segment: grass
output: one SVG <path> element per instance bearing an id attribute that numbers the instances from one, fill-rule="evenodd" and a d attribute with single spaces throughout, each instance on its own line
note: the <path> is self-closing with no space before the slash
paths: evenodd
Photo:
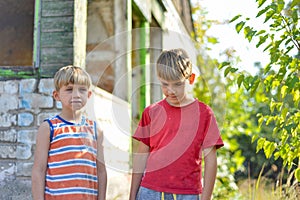
<path id="1" fill-rule="evenodd" d="M 283 171 L 281 174 L 280 180 L 276 182 L 274 182 L 274 180 L 266 178 L 267 177 L 262 176 L 262 172 L 265 168 L 263 167 L 259 176 L 257 179 L 253 179 L 249 178 L 239 182 L 238 186 L 239 188 L 239 194 L 240 192 L 242 199 L 240 200 L 300 200 L 300 184 L 295 181 L 295 179 L 293 182 L 292 176 L 293 178 L 293 173 L 291 173 L 286 183 L 282 183 Z"/>

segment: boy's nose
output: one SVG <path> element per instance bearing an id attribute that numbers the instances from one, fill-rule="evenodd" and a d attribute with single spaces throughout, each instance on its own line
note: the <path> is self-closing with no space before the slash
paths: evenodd
<path id="1" fill-rule="evenodd" d="M 74 98 L 74 96 L 79 96 L 79 90 L 75 89 L 74 89 L 72 94 Z"/>
<path id="2" fill-rule="evenodd" d="M 174 94 L 175 92 L 175 91 L 172 87 L 168 87 L 167 91 L 169 95 L 170 94 Z"/>

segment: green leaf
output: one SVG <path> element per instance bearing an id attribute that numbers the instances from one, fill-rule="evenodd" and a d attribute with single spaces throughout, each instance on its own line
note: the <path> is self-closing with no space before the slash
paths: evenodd
<path id="1" fill-rule="evenodd" d="M 218 68 L 221 69 L 226 66 L 230 65 L 230 62 L 222 62 L 219 66 Z"/>
<path id="2" fill-rule="evenodd" d="M 275 11 L 273 10 L 271 10 L 266 13 L 266 17 L 264 23 L 266 23 L 275 13 Z"/>
<path id="3" fill-rule="evenodd" d="M 263 116 L 259 118 L 258 121 L 258 126 L 261 127 L 263 122 L 264 122 L 264 117 Z"/>
<path id="4" fill-rule="evenodd" d="M 224 77 L 226 77 L 231 70 L 231 67 L 230 66 L 226 68 L 224 72 Z"/>
<path id="5" fill-rule="evenodd" d="M 239 69 L 237 68 L 231 68 L 230 72 L 233 73 L 237 71 Z"/>
<path id="6" fill-rule="evenodd" d="M 293 0 L 290 6 L 291 9 L 299 4 L 299 0 Z"/>
<path id="7" fill-rule="evenodd" d="M 289 109 L 286 107 L 282 110 L 281 114 L 284 119 L 286 118 L 287 114 Z"/>
<path id="8" fill-rule="evenodd" d="M 296 76 L 290 76 L 287 78 L 286 85 L 290 88 L 294 88 L 297 82 L 298 83 L 299 82 L 299 78 Z"/>
<path id="9" fill-rule="evenodd" d="M 300 181 L 300 168 L 297 168 L 295 171 L 295 177 L 299 183 Z"/>
<path id="10" fill-rule="evenodd" d="M 258 0 L 258 8 L 260 8 L 266 1 L 267 0 Z"/>
<path id="11" fill-rule="evenodd" d="M 276 148 L 277 144 L 276 146 L 276 143 L 268 141 L 266 141 L 265 140 L 264 145 L 263 149 L 264 147 L 264 152 L 266 156 L 267 159 L 271 157 L 273 153 Z"/>
<path id="12" fill-rule="evenodd" d="M 265 7 L 264 9 L 260 10 L 256 16 L 256 18 L 257 18 L 266 12 L 270 9 L 270 6 Z"/>
<path id="13" fill-rule="evenodd" d="M 300 100 L 300 91 L 298 90 L 294 90 L 292 93 L 293 97 L 293 100 L 295 103 L 299 104 L 296 102 L 299 102 Z"/>
<path id="14" fill-rule="evenodd" d="M 277 13 L 280 13 L 284 8 L 285 2 L 282 0 L 278 0 L 277 4 L 278 2 L 277 7 Z"/>
<path id="15" fill-rule="evenodd" d="M 238 34 L 240 31 L 241 31 L 245 24 L 245 23 L 246 22 L 242 21 L 238 23 L 238 25 L 237 23 L 235 27 Z"/>
<path id="16" fill-rule="evenodd" d="M 285 98 L 285 97 L 287 93 L 288 86 L 285 85 L 281 87 L 281 97 L 284 98 Z"/>
<path id="17" fill-rule="evenodd" d="M 235 21 L 236 20 L 241 17 L 240 13 L 239 15 L 237 15 L 230 20 L 229 23 L 231 23 Z"/>
<path id="18" fill-rule="evenodd" d="M 257 34 L 256 32 L 256 36 L 260 35 L 266 32 L 265 30 L 260 30 Z"/>
<path id="19" fill-rule="evenodd" d="M 242 82 L 244 79 L 244 74 L 240 74 L 237 80 L 238 87 L 240 87 Z"/>
<path id="20" fill-rule="evenodd" d="M 253 28 L 252 28 L 248 26 L 244 28 L 244 32 L 245 38 L 247 38 L 250 43 L 253 37 L 256 33 L 258 31 L 253 30 Z"/>
<path id="21" fill-rule="evenodd" d="M 212 44 L 217 44 L 218 42 L 217 38 L 215 37 L 208 37 L 207 41 Z"/>
<path id="22" fill-rule="evenodd" d="M 244 78 L 243 84 L 247 91 L 251 88 L 252 77 L 250 76 L 246 76 L 248 77 Z"/>
<path id="23" fill-rule="evenodd" d="M 252 138 L 251 143 L 253 143 L 256 139 L 257 141 L 258 135 L 257 134 L 253 135 Z"/>
<path id="24" fill-rule="evenodd" d="M 271 67 L 271 65 L 269 63 L 264 69 L 264 74 L 266 74 L 270 71 Z"/>
<path id="25" fill-rule="evenodd" d="M 274 99 L 272 99 L 270 105 L 270 109 L 272 113 L 273 113 L 276 106 L 276 101 L 275 103 Z"/>
<path id="26" fill-rule="evenodd" d="M 259 37 L 259 41 L 256 45 L 257 49 L 261 44 L 265 43 L 266 39 L 267 41 L 268 35 L 267 33 L 266 35 L 262 36 Z"/>
<path id="27" fill-rule="evenodd" d="M 255 81 L 252 81 L 250 94 L 252 97 L 255 93 L 260 83 L 260 80 L 256 78 L 259 78 L 257 77 L 253 80 Z"/>
<path id="28" fill-rule="evenodd" d="M 298 20 L 298 13 L 297 9 L 294 9 L 292 13 L 292 19 L 295 24 L 297 24 Z"/>
<path id="29" fill-rule="evenodd" d="M 257 142 L 256 151 L 256 153 L 263 148 L 264 144 L 266 140 L 265 138 L 259 138 Z"/>
<path id="30" fill-rule="evenodd" d="M 272 43 L 271 43 L 262 51 L 265 51 L 269 49 L 272 45 Z"/>

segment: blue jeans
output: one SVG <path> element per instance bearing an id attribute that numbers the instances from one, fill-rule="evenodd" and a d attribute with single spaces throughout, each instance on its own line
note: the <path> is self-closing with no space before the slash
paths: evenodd
<path id="1" fill-rule="evenodd" d="M 200 196 L 198 195 L 177 194 L 165 193 L 152 190 L 144 187 L 140 187 L 138 192 L 137 195 L 136 200 L 174 200 L 200 200 Z"/>

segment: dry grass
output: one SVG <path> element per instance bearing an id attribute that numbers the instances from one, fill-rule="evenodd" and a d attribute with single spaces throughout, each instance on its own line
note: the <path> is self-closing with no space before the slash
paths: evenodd
<path id="1" fill-rule="evenodd" d="M 297 183 L 291 186 L 280 186 L 275 187 L 275 183 L 270 179 L 268 179 L 264 177 L 260 177 L 260 179 L 252 180 L 254 179 L 249 179 L 241 181 L 238 185 L 240 194 L 241 194 L 243 200 L 300 200 L 300 189 Z"/>

